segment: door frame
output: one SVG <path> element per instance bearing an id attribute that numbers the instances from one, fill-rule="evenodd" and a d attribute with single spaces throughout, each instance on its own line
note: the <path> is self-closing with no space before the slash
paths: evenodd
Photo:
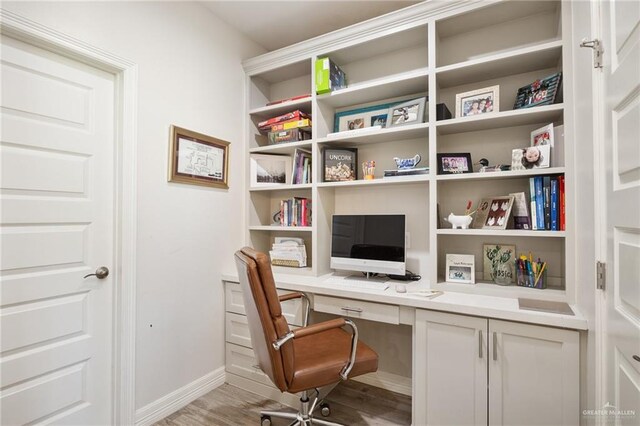
<path id="1" fill-rule="evenodd" d="M 4 9 L 0 8 L 0 34 L 8 36 L 99 69 L 113 75 L 115 86 L 115 149 L 114 176 L 115 180 L 114 267 L 114 290 L 112 353 L 113 358 L 112 375 L 112 424 L 131 425 L 135 423 L 135 337 L 136 291 L 136 199 L 137 103 L 137 64 L 122 58 Z"/>

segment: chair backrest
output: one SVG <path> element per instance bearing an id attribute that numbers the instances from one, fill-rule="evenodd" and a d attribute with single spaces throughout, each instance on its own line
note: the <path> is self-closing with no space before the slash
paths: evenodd
<path id="1" fill-rule="evenodd" d="M 253 349 L 260 367 L 281 391 L 286 391 L 293 377 L 293 363 L 294 355 L 292 341 L 287 342 L 277 351 L 273 348 L 272 343 L 290 331 L 286 319 L 282 314 L 281 306 L 277 292 L 268 256 L 249 247 L 245 247 L 235 253 L 235 259 L 240 281 Z"/>

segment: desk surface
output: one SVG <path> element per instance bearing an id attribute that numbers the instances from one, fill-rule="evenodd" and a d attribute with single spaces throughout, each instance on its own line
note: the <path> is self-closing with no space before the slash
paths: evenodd
<path id="1" fill-rule="evenodd" d="M 361 300 L 439 311 L 514 321 L 579 330 L 588 330 L 587 320 L 582 316 L 574 305 L 570 306 L 576 316 L 519 309 L 518 298 L 499 297 L 452 292 L 446 292 L 436 297 L 429 298 L 410 292 L 419 289 L 428 289 L 427 284 L 419 282 L 406 282 L 389 281 L 389 289 L 383 290 L 355 289 L 324 282 L 330 275 L 315 277 L 284 274 L 275 274 L 274 277 L 278 288 L 314 294 Z M 222 281 L 238 282 L 238 276 L 233 274 L 222 274 Z M 408 293 L 398 293 L 395 289 L 395 284 L 405 284 Z"/>

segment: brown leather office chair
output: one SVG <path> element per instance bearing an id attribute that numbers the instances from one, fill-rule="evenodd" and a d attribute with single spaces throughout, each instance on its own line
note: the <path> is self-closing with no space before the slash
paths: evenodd
<path id="1" fill-rule="evenodd" d="M 272 417 L 292 419 L 297 426 L 315 424 L 333 426 L 340 425 L 313 417 L 314 411 L 321 406 L 328 408 L 322 402 L 327 393 L 341 381 L 348 378 L 376 371 L 378 363 L 378 355 L 362 342 L 358 342 L 357 328 L 351 320 L 340 318 L 306 326 L 309 306 L 308 300 L 304 327 L 291 331 L 281 310 L 281 301 L 306 297 L 301 293 L 294 293 L 278 296 L 268 256 L 247 246 L 234 253 L 247 316 L 253 348 L 260 368 L 282 392 L 300 393 L 301 408 L 297 413 L 281 411 L 261 411 L 261 425 L 269 425 Z M 314 400 L 310 405 L 309 392 L 315 392 Z M 346 325 L 352 329 L 352 335 L 341 328 Z"/>

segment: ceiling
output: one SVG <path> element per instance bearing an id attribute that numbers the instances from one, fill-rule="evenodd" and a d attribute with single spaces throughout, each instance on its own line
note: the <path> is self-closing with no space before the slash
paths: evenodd
<path id="1" fill-rule="evenodd" d="M 249 38 L 269 51 L 275 50 L 323 34 L 421 2 L 421 0 L 326 0 L 280 1 L 258 0 L 227 0 L 225 1 L 201 1 L 204 5 L 224 21 L 237 29 Z"/>

